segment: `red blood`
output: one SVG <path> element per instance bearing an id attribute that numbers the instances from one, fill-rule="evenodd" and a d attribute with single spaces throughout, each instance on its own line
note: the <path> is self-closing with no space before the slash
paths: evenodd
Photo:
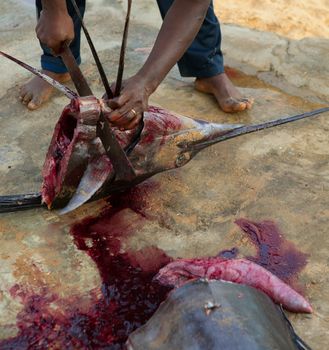
<path id="1" fill-rule="evenodd" d="M 289 284 L 293 284 L 299 272 L 304 268 L 307 263 L 308 255 L 298 250 L 293 243 L 286 240 L 283 236 L 274 222 L 270 221 L 255 222 L 245 219 L 238 219 L 235 222 L 249 237 L 253 243 L 257 248 L 257 252 L 256 256 L 246 257 L 250 260 L 255 262 L 268 270 Z"/>
<path id="2" fill-rule="evenodd" d="M 159 269 L 171 261 L 160 249 L 150 247 L 138 252 L 121 252 L 122 240 L 133 233 L 150 217 L 147 212 L 148 200 L 148 193 L 154 189 L 153 182 L 147 182 L 124 194 L 112 196 L 110 200 L 111 206 L 98 217 L 88 218 L 73 226 L 71 232 L 78 248 L 85 251 L 97 265 L 102 281 L 100 296 L 98 287 L 91 291 L 90 298 L 93 302 L 90 309 L 82 311 L 79 297 L 64 299 L 45 290 L 36 295 L 18 286 L 12 288 L 12 295 L 20 299 L 25 308 L 17 316 L 18 335 L 0 342 L 0 350 L 19 349 L 121 349 L 130 332 L 146 322 L 165 298 L 170 288 L 158 285 L 153 279 Z M 306 264 L 306 255 L 297 251 L 291 243 L 284 241 L 273 223 L 251 223 L 243 218 L 236 222 L 248 233 L 253 241 L 259 248 L 258 256 L 250 258 L 280 276 L 290 276 L 299 271 Z M 125 210 L 132 210 L 137 214 L 131 223 L 124 214 Z M 226 257 L 234 257 L 237 252 L 235 249 L 221 253 Z M 297 264 L 291 263 L 292 258 L 297 259 Z M 54 308 L 54 303 L 60 307 Z"/>
<path id="3" fill-rule="evenodd" d="M 54 133 L 55 140 L 53 141 L 53 145 L 52 151 L 47 157 L 43 171 L 44 176 L 43 189 L 42 188 L 44 203 L 50 204 L 55 196 L 55 190 L 59 180 L 58 178 L 61 168 L 61 162 L 64 157 L 67 150 L 73 138 L 75 129 L 77 122 L 75 118 L 69 114 L 69 110 L 67 107 L 63 112 L 63 116 L 58 124 Z"/>
<path id="4" fill-rule="evenodd" d="M 153 278 L 160 268 L 171 261 L 160 249 L 149 247 L 139 252 L 121 252 L 121 242 L 123 238 L 134 233 L 136 228 L 146 220 L 147 192 L 153 187 L 146 183 L 121 196 L 112 197 L 112 207 L 106 210 L 98 217 L 88 218 L 73 226 L 71 232 L 78 248 L 85 251 L 93 259 L 97 266 L 102 279 L 101 296 L 92 294 L 93 307 L 86 312 L 79 311 L 80 300 L 73 297 L 69 300 L 62 300 L 55 295 L 50 294 L 45 291 L 40 295 L 35 295 L 21 292 L 20 287 L 13 288 L 12 293 L 21 299 L 25 309 L 17 317 L 17 324 L 19 331 L 17 336 L 0 342 L 0 349 L 47 349 L 51 348 L 66 349 L 123 349 L 123 345 L 131 332 L 146 322 L 165 298 L 170 288 L 159 285 Z M 127 221 L 125 215 L 120 216 L 127 208 L 134 211 L 138 214 L 138 220 L 134 219 L 133 225 Z M 50 305 L 53 301 L 66 304 L 58 310 Z"/>
<path id="5" fill-rule="evenodd" d="M 155 138 L 159 138 L 160 144 L 161 146 L 165 142 L 166 136 L 174 131 L 180 130 L 182 126 L 182 122 L 180 118 L 172 114 L 172 112 L 153 106 L 151 106 L 148 111 L 148 112 L 152 117 L 148 119 L 147 128 L 145 128 L 145 134 L 142 140 L 141 145 L 145 145 L 150 144 L 154 142 Z M 165 118 L 161 118 L 164 114 Z"/>
<path id="6" fill-rule="evenodd" d="M 66 117 L 62 118 L 60 128 L 58 132 L 57 138 L 55 142 L 55 146 L 53 152 L 53 157 L 57 167 L 56 170 L 56 174 L 58 174 L 59 170 L 60 161 L 61 161 L 67 149 L 73 138 L 74 132 L 77 122 L 75 118 L 69 115 L 66 115 Z"/>

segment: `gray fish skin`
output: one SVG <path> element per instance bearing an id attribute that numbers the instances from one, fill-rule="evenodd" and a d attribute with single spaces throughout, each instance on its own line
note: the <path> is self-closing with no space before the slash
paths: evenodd
<path id="1" fill-rule="evenodd" d="M 194 280 L 171 292 L 147 323 L 130 334 L 126 345 L 128 350 L 170 350 L 174 349 L 187 350 L 283 350 L 295 350 L 300 349 L 295 342 L 295 333 L 286 321 L 282 312 L 265 294 L 251 287 L 228 282 L 220 281 Z"/>

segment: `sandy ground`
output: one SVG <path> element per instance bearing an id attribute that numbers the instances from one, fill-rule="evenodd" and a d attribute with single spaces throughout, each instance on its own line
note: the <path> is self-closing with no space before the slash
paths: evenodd
<path id="1" fill-rule="evenodd" d="M 172 256 L 195 256 L 216 254 L 219 250 L 234 246 L 244 249 L 248 248 L 242 234 L 234 224 L 234 220 L 241 217 L 257 220 L 271 219 L 277 223 L 287 239 L 293 241 L 301 250 L 309 255 L 309 261 L 300 278 L 315 311 L 313 315 L 289 315 L 296 329 L 314 350 L 326 349 L 329 340 L 328 245 L 329 196 L 328 139 L 329 126 L 327 113 L 319 117 L 223 143 L 201 153 L 184 168 L 156 176 L 157 191 L 149 193 L 147 210 L 151 217 L 158 219 L 148 221 L 124 244 L 134 248 L 156 245 Z M 286 23 L 286 16 L 291 13 L 289 25 L 274 29 L 280 36 L 274 33 L 254 31 L 243 27 L 246 23 L 232 17 L 222 20 L 235 25 L 224 25 L 226 60 L 246 71 L 252 66 L 265 74 L 273 73 L 271 66 L 284 67 L 294 73 L 305 89 L 286 82 L 284 76 L 279 75 L 280 90 L 255 77 L 236 73 L 233 78 L 243 93 L 254 97 L 256 101 L 252 111 L 236 115 L 227 115 L 219 111 L 212 97 L 194 92 L 190 79 L 181 79 L 175 68 L 152 97 L 152 102 L 185 115 L 223 123 L 253 123 L 312 109 L 321 106 L 310 101 L 310 85 L 304 85 L 302 78 L 317 86 L 311 91 L 323 101 L 323 94 L 318 87 L 327 85 L 325 70 L 314 79 L 314 73 L 328 61 L 319 58 L 320 53 L 327 53 L 326 39 L 316 35 L 327 22 L 318 18 L 316 22 L 321 27 L 310 26 L 308 17 L 302 15 L 304 7 L 289 6 L 283 11 L 273 2 L 269 2 L 278 12 L 277 18 Z M 60 296 L 62 305 L 68 304 L 74 295 L 88 305 L 91 290 L 100 286 L 99 272 L 91 259 L 76 247 L 68 231 L 72 223 L 88 215 L 97 214 L 104 205 L 102 201 L 85 206 L 65 218 L 43 209 L 0 215 L 0 340 L 17 334 L 16 318 L 25 305 L 9 292 L 17 284 L 36 294 L 44 288 Z M 0 86 L 0 194 L 38 191 L 41 180 L 40 171 L 54 126 L 67 99 L 58 94 L 44 108 L 32 113 L 17 102 L 18 88 L 30 75 L 9 62 L 1 60 L 0 71 L 2 82 Z M 27 3 L 23 8 L 13 0 L 1 4 L 0 37 L 1 48 L 37 67 L 39 60 L 38 44 L 34 37 L 35 14 L 33 6 Z M 110 77 L 115 76 L 123 17 L 122 2 L 94 0 L 88 8 L 87 23 L 92 30 L 107 73 Z M 146 54 L 136 49 L 152 46 L 161 19 L 152 1 L 137 1 L 134 7 L 125 74 L 131 75 L 146 58 Z M 82 46 L 84 61 L 82 68 L 96 95 L 101 97 L 103 90 L 84 40 Z M 265 4 L 261 9 L 257 1 L 257 16 L 262 19 L 252 22 L 259 29 L 273 30 Z M 250 18 L 247 5 L 253 2 L 244 2 L 232 13 L 240 20 Z M 324 14 L 326 2 L 307 2 L 316 14 L 316 5 Z M 310 50 L 305 53 L 305 41 L 294 39 L 314 35 L 318 36 L 306 43 Z M 126 222 L 135 222 L 136 213 L 125 211 Z M 308 25 L 297 34 L 298 18 Z M 254 54 L 242 56 L 238 48 L 247 48 Z M 228 15 L 229 7 L 221 11 L 222 16 Z M 285 38 L 290 30 L 293 34 L 289 40 Z M 296 86 L 292 95 L 291 86 Z M 305 61 L 297 61 L 302 56 Z"/>
<path id="2" fill-rule="evenodd" d="M 302 1 L 292 0 L 261 0 L 263 1 L 251 0 L 223 1 L 214 0 L 216 13 L 223 23 L 232 23 L 258 30 L 274 32 L 292 39 L 301 39 L 306 37 L 329 38 L 329 0 L 306 0 Z"/>

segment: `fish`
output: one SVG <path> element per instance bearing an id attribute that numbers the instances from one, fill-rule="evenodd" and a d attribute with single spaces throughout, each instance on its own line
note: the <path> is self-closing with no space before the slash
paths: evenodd
<path id="1" fill-rule="evenodd" d="M 157 106 L 151 106 L 144 112 L 141 124 L 131 131 L 122 131 L 114 127 L 112 129 L 119 143 L 126 153 L 135 173 L 133 178 L 127 179 L 117 176 L 114 166 L 108 157 L 97 132 L 97 124 L 101 116 L 108 119 L 111 111 L 109 100 L 120 93 L 125 56 L 131 0 L 128 1 L 128 8 L 123 35 L 116 84 L 116 91 L 113 93 L 93 43 L 75 1 L 71 0 L 80 20 L 106 92 L 104 99 L 93 96 L 81 97 L 72 90 L 25 63 L 1 51 L 0 55 L 15 62 L 47 82 L 63 93 L 70 99 L 70 103 L 64 108 L 54 130 L 53 136 L 48 149 L 42 172 L 43 179 L 40 192 L 9 196 L 0 196 L 0 212 L 22 210 L 45 205 L 50 209 L 60 209 L 59 213 L 64 214 L 77 208 L 88 201 L 106 196 L 112 193 L 125 190 L 142 182 L 156 174 L 184 166 L 201 151 L 210 146 L 229 139 L 312 116 L 329 111 L 329 106 L 293 116 L 284 117 L 258 124 L 250 125 L 213 123 L 180 115 Z"/>
<path id="2" fill-rule="evenodd" d="M 43 181 L 41 193 L 43 202 L 50 208 L 66 206 L 61 212 L 71 211 L 93 197 L 99 195 L 107 195 L 133 186 L 158 173 L 185 165 L 193 158 L 196 153 L 191 145 L 201 146 L 201 142 L 208 142 L 240 126 L 211 123 L 182 116 L 159 107 L 152 106 L 144 115 L 144 127 L 135 146 L 128 151 L 129 159 L 135 171 L 136 177 L 131 181 L 116 179 L 115 172 L 113 167 L 100 140 L 97 136 L 94 124 L 97 119 L 96 114 L 101 108 L 96 109 L 92 98 L 74 100 L 63 112 L 56 126 L 42 171 Z M 121 131 L 117 128 L 113 128 L 116 137 L 123 149 L 127 149 L 134 139 L 134 131 Z M 105 116 L 107 111 L 102 109 Z"/>
<path id="3" fill-rule="evenodd" d="M 147 323 L 138 328 L 130 334 L 126 343 L 127 350 L 165 350 L 170 349 L 191 350 L 203 350 L 207 349 L 236 350 L 312 350 L 296 333 L 281 307 L 276 306 L 264 293 L 248 286 L 222 281 L 195 280 L 185 284 L 179 288 L 172 290 Z"/>
<path id="4" fill-rule="evenodd" d="M 57 124 L 53 135 L 42 171 L 43 179 L 41 194 L 43 202 L 50 208 L 61 208 L 60 213 L 64 214 L 75 209 L 92 198 L 109 195 L 116 192 L 125 190 L 144 181 L 154 175 L 168 170 L 184 166 L 203 149 L 232 136 L 247 132 L 252 129 L 239 124 L 219 124 L 191 118 L 176 114 L 160 107 L 152 106 L 144 114 L 144 123 L 143 128 L 136 143 L 135 136 L 135 131 L 122 131 L 114 127 L 114 133 L 122 148 L 126 150 L 136 175 L 135 179 L 127 181 L 116 178 L 115 171 L 97 134 L 95 126 L 101 111 L 105 117 L 111 112 L 106 103 L 93 97 L 74 99 L 64 110 Z M 268 122 L 253 128 L 259 129 L 272 124 Z"/>
<path id="5" fill-rule="evenodd" d="M 109 159 L 96 131 L 98 118 L 102 112 L 107 119 L 111 111 L 106 99 L 98 98 L 94 96 L 80 97 L 69 89 L 56 82 L 71 100 L 69 104 L 65 107 L 55 127 L 42 170 L 42 184 L 40 192 L 28 194 L 8 196 L 0 196 L 0 212 L 12 211 L 45 205 L 50 209 L 61 208 L 60 213 L 64 214 L 79 207 L 87 201 L 106 196 L 112 193 L 126 190 L 159 173 L 184 166 L 190 161 L 201 151 L 215 144 L 250 133 L 317 115 L 329 111 L 329 106 L 308 112 L 251 125 L 213 123 L 203 120 L 180 115 L 157 106 L 150 106 L 148 110 L 144 112 L 142 129 L 121 131 L 117 128 L 113 128 L 115 135 L 121 146 L 125 151 L 136 173 L 136 177 L 132 180 L 127 181 L 116 178 L 115 170 Z"/>
<path id="6" fill-rule="evenodd" d="M 178 288 L 190 281 L 196 279 L 219 280 L 227 281 L 239 284 L 243 284 L 257 289 L 268 295 L 275 303 L 280 304 L 286 309 L 292 312 L 312 313 L 312 308 L 309 302 L 300 294 L 291 287 L 269 271 L 257 264 L 244 258 L 232 259 L 225 259 L 218 257 L 212 257 L 208 258 L 188 259 L 178 259 L 161 268 L 155 278 L 160 284 Z"/>

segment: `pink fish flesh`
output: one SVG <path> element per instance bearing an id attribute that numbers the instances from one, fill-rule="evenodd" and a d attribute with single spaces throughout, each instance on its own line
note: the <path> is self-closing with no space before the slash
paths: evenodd
<path id="1" fill-rule="evenodd" d="M 269 271 L 253 262 L 242 258 L 226 260 L 218 257 L 213 258 L 193 259 L 179 259 L 170 263 L 161 269 L 155 278 L 161 284 L 170 286 L 179 287 L 191 280 L 201 278 L 230 281 L 235 283 L 248 285 L 262 291 L 266 294 L 275 302 L 283 305 L 283 307 L 289 311 L 311 313 L 312 308 L 308 301 L 301 295 Z"/>

